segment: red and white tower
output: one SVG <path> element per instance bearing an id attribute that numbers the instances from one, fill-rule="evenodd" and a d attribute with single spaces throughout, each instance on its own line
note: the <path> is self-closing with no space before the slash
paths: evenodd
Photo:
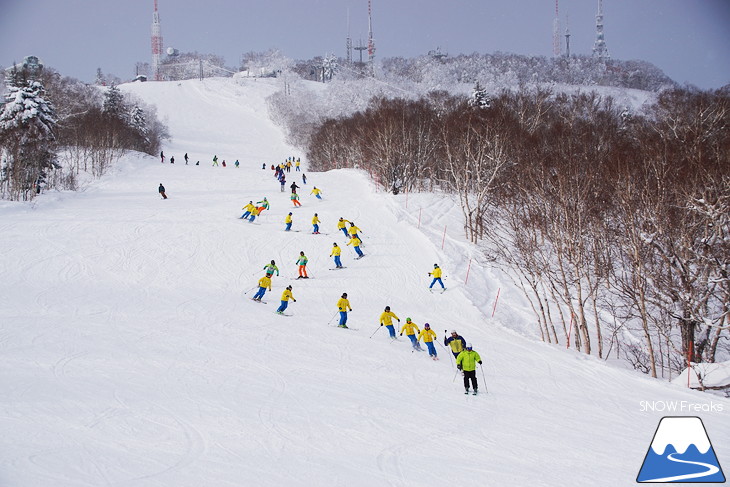
<path id="1" fill-rule="evenodd" d="M 152 27 L 151 48 L 152 46 L 152 78 L 156 81 L 161 81 L 161 76 L 160 67 L 163 43 L 161 34 L 157 0 L 154 0 L 154 7 Z"/>
<path id="2" fill-rule="evenodd" d="M 371 74 L 374 74 L 374 68 L 375 46 L 372 29 L 371 1 L 372 0 L 368 0 L 369 29 L 368 40 L 368 60 Z"/>

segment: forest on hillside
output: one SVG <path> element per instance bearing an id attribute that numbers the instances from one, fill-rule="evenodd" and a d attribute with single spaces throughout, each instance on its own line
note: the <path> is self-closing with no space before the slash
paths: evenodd
<path id="1" fill-rule="evenodd" d="M 541 84 L 509 86 L 497 91 L 488 90 L 477 82 L 468 96 L 440 90 L 417 96 L 398 96 L 392 92 L 370 98 L 363 109 L 331 108 L 326 93 L 311 97 L 277 94 L 269 101 L 275 118 L 285 124 L 291 109 L 307 115 L 288 125 L 291 136 L 307 148 L 307 159 L 313 171 L 355 166 L 370 173 L 374 181 L 387 191 L 439 191 L 457 196 L 463 210 L 465 235 L 482 248 L 488 261 L 507 272 L 528 298 L 535 315 L 536 333 L 546 342 L 566 345 L 605 359 L 613 354 L 653 377 L 671 377 L 691 362 L 711 362 L 729 359 L 730 243 L 730 91 L 672 87 L 661 91 L 637 111 L 616 103 L 613 98 L 591 90 L 555 91 Z"/>

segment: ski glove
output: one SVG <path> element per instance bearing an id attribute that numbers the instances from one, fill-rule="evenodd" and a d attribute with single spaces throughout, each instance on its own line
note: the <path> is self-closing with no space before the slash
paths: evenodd
<path id="1" fill-rule="evenodd" d="M 457 365 L 457 369 L 460 370 L 462 370 L 462 366 L 461 365 Z"/>
<path id="2" fill-rule="evenodd" d="M 478 361 L 478 362 L 481 366 L 482 362 L 482 361 Z"/>

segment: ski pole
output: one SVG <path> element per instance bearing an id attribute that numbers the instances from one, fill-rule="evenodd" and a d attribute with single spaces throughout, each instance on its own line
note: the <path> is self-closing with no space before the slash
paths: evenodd
<path id="1" fill-rule="evenodd" d="M 327 324 L 330 325 L 338 313 L 340 311 L 336 311 L 332 317 L 328 322 Z"/>
<path id="2" fill-rule="evenodd" d="M 457 376 L 459 372 L 459 371 L 458 367 L 457 370 L 452 381 L 452 383 L 454 383 Z"/>
<path id="3" fill-rule="evenodd" d="M 440 343 L 440 341 L 438 341 L 439 345 L 446 350 L 450 358 L 450 360 L 453 366 L 455 366 L 453 355 L 451 352 L 451 350 L 446 348 L 443 344 Z"/>
<path id="4" fill-rule="evenodd" d="M 377 329 L 375 331 L 369 338 L 372 338 L 379 330 L 382 326 L 380 325 L 378 325 Z"/>
<path id="5" fill-rule="evenodd" d="M 479 364 L 480 368 L 482 372 L 483 377 L 484 387 L 485 391 L 488 393 L 488 389 L 486 381 L 485 376 L 483 369 L 482 364 Z"/>
<path id="6" fill-rule="evenodd" d="M 253 287 L 248 290 L 244 292 L 244 295 L 248 295 L 246 294 L 252 290 L 256 289 L 259 286 L 255 286 Z"/>

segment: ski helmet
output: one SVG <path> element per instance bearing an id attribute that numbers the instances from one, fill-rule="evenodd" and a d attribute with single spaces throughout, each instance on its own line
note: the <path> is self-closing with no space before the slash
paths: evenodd
<path id="1" fill-rule="evenodd" d="M 343 293 L 342 296 L 342 298 L 346 298 L 347 297 L 347 293 Z"/>
<path id="2" fill-rule="evenodd" d="M 406 320 L 406 322 L 411 322 L 411 318 L 409 317 L 407 317 Z"/>
<path id="3" fill-rule="evenodd" d="M 271 265 L 275 265 L 275 262 L 272 258 L 271 263 Z"/>
<path id="4" fill-rule="evenodd" d="M 435 269 L 437 266 L 438 268 L 438 264 L 434 264 Z"/>
<path id="5" fill-rule="evenodd" d="M 390 311 L 390 306 L 386 306 L 385 309 L 385 311 Z"/>
<path id="6" fill-rule="evenodd" d="M 456 331 L 455 330 L 451 330 L 450 334 L 451 333 L 453 335 L 458 335 Z"/>
<path id="7" fill-rule="evenodd" d="M 431 328 L 430 327 L 429 323 L 425 323 L 424 326 L 424 328 L 429 329 L 427 328 Z"/>
<path id="8" fill-rule="evenodd" d="M 471 343 L 467 343 L 466 345 L 466 349 L 469 350 L 471 350 L 473 348 Z"/>
<path id="9" fill-rule="evenodd" d="M 285 289 L 292 290 L 292 286 L 290 285 Z"/>

